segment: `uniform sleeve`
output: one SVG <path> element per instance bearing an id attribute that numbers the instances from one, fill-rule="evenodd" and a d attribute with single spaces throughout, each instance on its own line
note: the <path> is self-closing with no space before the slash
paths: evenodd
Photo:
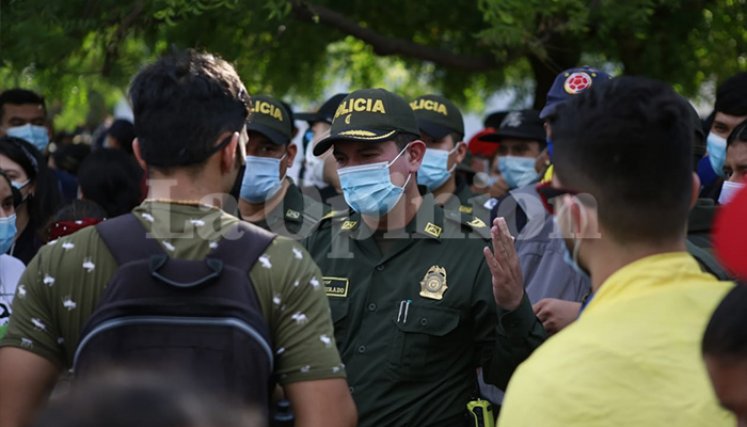
<path id="1" fill-rule="evenodd" d="M 477 332 L 476 336 L 480 359 L 479 364 L 483 367 L 485 382 L 495 385 L 504 390 L 515 369 L 546 339 L 546 333 L 541 323 L 534 314 L 530 302 L 525 294 L 519 306 L 514 311 L 508 312 L 496 307 L 493 299 L 490 274 L 486 262 L 481 262 L 475 284 L 476 301 L 474 308 L 477 325 Z"/>
<path id="2" fill-rule="evenodd" d="M 51 275 L 42 273 L 49 270 L 50 260 L 52 256 L 52 248 L 47 246 L 42 248 L 29 264 L 19 281 L 13 303 L 13 308 L 6 336 L 0 341 L 0 346 L 15 347 L 24 349 L 47 359 L 59 366 L 64 365 L 64 355 L 61 347 L 57 341 L 60 334 L 56 326 L 49 300 L 50 296 L 48 289 L 53 279 Z"/>
<path id="3" fill-rule="evenodd" d="M 345 378 L 345 372 L 336 347 L 329 306 L 324 290 L 321 273 L 308 252 L 296 243 L 284 238 L 276 238 L 251 271 L 251 278 L 262 300 L 262 293 L 269 291 L 273 293 L 264 297 L 271 299 L 269 310 L 270 325 L 276 357 L 276 370 L 277 380 L 281 384 L 330 378 Z M 270 287 L 256 285 L 269 282 Z"/>

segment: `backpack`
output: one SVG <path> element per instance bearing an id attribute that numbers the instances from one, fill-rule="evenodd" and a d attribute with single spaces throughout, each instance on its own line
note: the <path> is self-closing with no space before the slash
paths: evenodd
<path id="1" fill-rule="evenodd" d="M 238 239 L 223 238 L 204 260 L 170 259 L 155 238 L 146 238 L 146 231 L 134 215 L 128 214 L 96 225 L 98 232 L 117 262 L 119 267 L 105 289 L 97 307 L 85 324 L 74 356 L 73 371 L 76 377 L 93 377 L 100 369 L 124 367 L 177 375 L 212 393 L 221 393 L 267 411 L 273 380 L 273 354 L 268 325 L 261 312 L 256 293 L 248 275 L 250 269 L 276 235 L 242 222 L 228 236 L 242 235 Z"/>

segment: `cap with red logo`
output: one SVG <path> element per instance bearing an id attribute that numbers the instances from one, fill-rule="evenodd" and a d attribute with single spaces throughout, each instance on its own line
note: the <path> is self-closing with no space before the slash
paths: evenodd
<path id="1" fill-rule="evenodd" d="M 547 101 L 540 113 L 540 119 L 545 119 L 555 112 L 558 106 L 568 100 L 573 96 L 583 92 L 595 85 L 612 79 L 612 76 L 598 69 L 587 66 L 572 68 L 561 72 L 555 79 L 547 95 Z"/>

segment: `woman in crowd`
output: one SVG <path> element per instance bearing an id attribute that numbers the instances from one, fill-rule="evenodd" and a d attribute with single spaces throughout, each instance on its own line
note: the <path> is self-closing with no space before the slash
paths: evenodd
<path id="1" fill-rule="evenodd" d="M 11 181 L 5 173 L 0 172 L 0 296 L 0 338 L 4 335 L 10 315 L 12 301 L 16 291 L 17 285 L 25 267 L 21 261 L 4 253 L 12 246 L 16 233 L 16 217 L 15 208 L 21 199 L 20 192 L 12 187 Z"/>
<path id="2" fill-rule="evenodd" d="M 20 192 L 21 198 L 20 203 L 16 208 L 16 224 L 17 232 L 15 240 L 8 253 L 26 264 L 32 259 L 44 242 L 47 222 L 60 203 L 61 199 L 59 187 L 57 182 L 50 172 L 40 152 L 29 143 L 19 138 L 5 136 L 0 138 L 0 169 L 10 178 L 12 185 Z"/>

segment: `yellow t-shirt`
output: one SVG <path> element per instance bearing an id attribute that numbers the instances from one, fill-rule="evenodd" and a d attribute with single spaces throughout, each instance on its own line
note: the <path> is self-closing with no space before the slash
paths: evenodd
<path id="1" fill-rule="evenodd" d="M 695 260 L 685 252 L 654 255 L 634 262 L 617 271 L 602 285 L 578 320 L 542 345 L 517 371 L 509 384 L 499 420 L 499 427 L 605 426 L 734 426 L 735 422 L 731 415 L 719 407 L 709 382 L 700 353 L 701 337 L 712 312 L 733 284 L 719 281 L 701 272 Z"/>

